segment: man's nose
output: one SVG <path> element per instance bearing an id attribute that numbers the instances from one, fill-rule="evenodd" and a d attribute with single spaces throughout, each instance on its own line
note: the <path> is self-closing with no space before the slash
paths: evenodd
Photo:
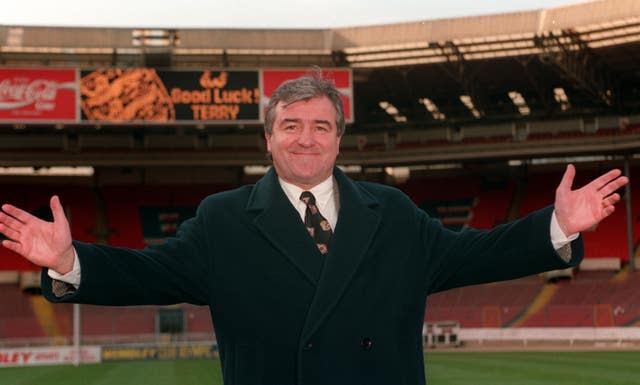
<path id="1" fill-rule="evenodd" d="M 298 144 L 299 144 L 303 146 L 311 146 L 314 142 L 313 134 L 313 130 L 307 127 L 306 127 L 301 130 L 299 137 L 298 135 Z"/>

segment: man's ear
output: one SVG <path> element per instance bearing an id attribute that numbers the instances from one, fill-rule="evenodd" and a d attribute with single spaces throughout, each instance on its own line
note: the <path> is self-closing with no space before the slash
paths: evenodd
<path id="1" fill-rule="evenodd" d="M 272 134 L 270 134 L 265 131 L 264 136 L 265 136 L 265 140 L 267 145 L 267 150 L 270 154 L 271 152 L 271 140 Z"/>

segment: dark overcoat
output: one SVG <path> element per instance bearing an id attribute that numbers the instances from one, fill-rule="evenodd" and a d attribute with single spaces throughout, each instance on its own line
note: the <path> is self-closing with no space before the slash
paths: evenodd
<path id="1" fill-rule="evenodd" d="M 275 171 L 271 171 L 256 184 L 209 196 L 200 205 L 194 218 L 183 223 L 176 236 L 163 244 L 140 251 L 74 242 L 81 264 L 81 285 L 75 293 L 57 297 L 52 293 L 50 277 L 43 273 L 43 291 L 50 301 L 118 305 L 190 303 L 209 306 L 218 342 L 225 384 L 285 385 L 290 384 L 391 384 L 425 384 L 422 342 L 422 330 L 427 294 L 460 286 L 513 278 L 576 265 L 582 258 L 581 240 L 572 242 L 572 259 L 566 264 L 552 247 L 549 234 L 552 207 L 545 208 L 515 222 L 487 231 L 465 230 L 458 233 L 448 230 L 417 207 L 399 190 L 383 185 L 352 181 L 336 168 L 334 174 L 339 193 L 339 215 L 328 256 L 321 255 L 306 230 L 300 217 L 280 187 Z"/>

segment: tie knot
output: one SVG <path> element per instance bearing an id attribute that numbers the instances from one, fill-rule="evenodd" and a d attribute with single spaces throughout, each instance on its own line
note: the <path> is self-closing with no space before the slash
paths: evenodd
<path id="1" fill-rule="evenodd" d="M 314 195 L 309 191 L 304 191 L 301 193 L 300 200 L 302 201 L 307 205 L 315 205 L 316 200 L 315 199 Z"/>

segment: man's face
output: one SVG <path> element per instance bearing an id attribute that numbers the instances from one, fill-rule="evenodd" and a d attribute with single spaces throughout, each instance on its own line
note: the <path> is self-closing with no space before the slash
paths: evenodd
<path id="1" fill-rule="evenodd" d="M 275 169 L 279 177 L 286 181 L 306 190 L 320 183 L 331 175 L 339 149 L 341 137 L 337 135 L 336 118 L 336 111 L 330 100 L 326 97 L 317 97 L 306 100 L 302 100 L 292 103 L 285 107 L 280 102 L 276 106 L 276 116 L 273 127 L 272 134 L 266 134 L 267 147 L 272 156 Z"/>

